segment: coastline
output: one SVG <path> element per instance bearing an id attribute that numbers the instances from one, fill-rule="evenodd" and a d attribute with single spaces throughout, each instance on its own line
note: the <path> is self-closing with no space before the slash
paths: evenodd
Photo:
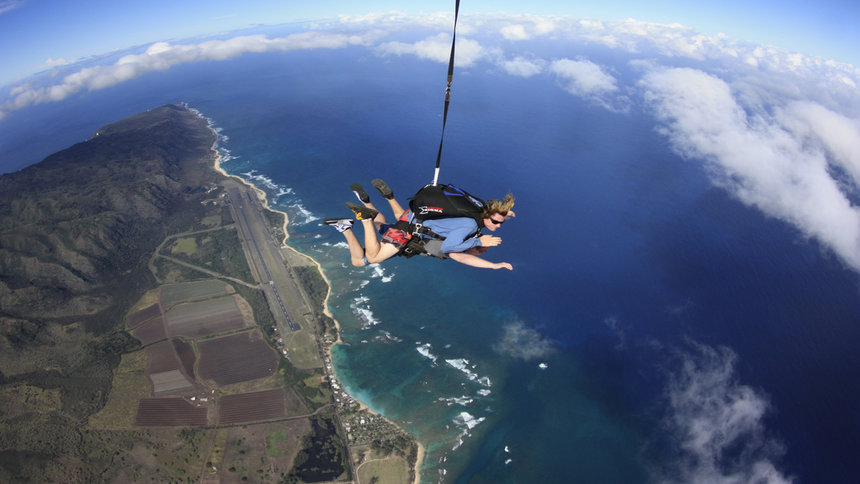
<path id="1" fill-rule="evenodd" d="M 287 227 L 290 219 L 286 212 L 272 208 L 269 204 L 267 194 L 261 189 L 249 181 L 237 175 L 228 173 L 221 166 L 222 156 L 217 147 L 220 136 L 213 127 L 211 121 L 196 110 L 189 108 L 208 123 L 209 128 L 217 138 L 210 149 L 214 156 L 213 169 L 220 174 L 229 178 L 233 178 L 252 189 L 257 195 L 265 209 L 283 216 L 283 221 L 282 229 L 284 236 L 281 242 L 282 249 L 287 249 L 298 255 L 307 259 L 316 267 L 327 288 L 326 295 L 323 301 L 323 313 L 333 321 L 336 329 L 336 339 L 329 344 L 323 343 L 325 368 L 332 382 L 342 389 L 332 364 L 332 350 L 334 346 L 342 343 L 340 324 L 329 310 L 329 301 L 332 293 L 331 284 L 318 261 L 309 255 L 300 252 L 288 244 L 289 234 Z M 412 470 L 414 476 L 413 484 L 420 484 L 420 469 L 425 453 L 425 448 L 417 439 L 388 418 L 376 412 L 352 395 L 343 390 L 359 407 L 360 411 L 368 413 L 389 423 L 411 439 L 417 447 L 417 455 Z"/>

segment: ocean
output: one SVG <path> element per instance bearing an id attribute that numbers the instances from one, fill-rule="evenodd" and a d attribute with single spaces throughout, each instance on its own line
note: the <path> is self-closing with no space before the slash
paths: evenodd
<path id="1" fill-rule="evenodd" d="M 513 263 L 513 272 L 482 270 L 428 258 L 396 259 L 364 268 L 351 268 L 343 238 L 320 221 L 350 215 L 343 203 L 356 200 L 347 186 L 360 181 L 383 210 L 387 208 L 368 182 L 383 177 L 402 202 L 431 180 L 440 134 L 445 65 L 416 58 L 375 56 L 362 46 L 342 49 L 259 54 L 176 66 L 109 88 L 80 94 L 57 104 L 33 106 L 2 121 L 7 172 L 90 136 L 100 126 L 161 104 L 183 102 L 212 120 L 219 133 L 224 168 L 266 190 L 272 207 L 290 214 L 290 244 L 320 262 L 333 289 L 329 308 L 342 326 L 343 343 L 332 352 L 338 378 L 352 394 L 417 437 L 428 450 L 420 472 L 424 482 L 782 482 L 851 482 L 860 472 L 854 453 L 859 448 L 860 358 L 854 346 L 860 337 L 858 274 L 845 267 L 828 249 L 789 225 L 744 204 L 712 182 L 707 164 L 677 155 L 646 109 L 634 102 L 624 112 L 569 94 L 551 79 L 520 78 L 481 68 L 457 71 L 440 177 L 486 199 L 515 194 L 517 216 L 496 232 L 504 241 L 485 258 Z M 579 45 L 574 52 L 613 62 L 606 52 L 589 52 Z M 631 75 L 619 60 L 618 75 Z"/>

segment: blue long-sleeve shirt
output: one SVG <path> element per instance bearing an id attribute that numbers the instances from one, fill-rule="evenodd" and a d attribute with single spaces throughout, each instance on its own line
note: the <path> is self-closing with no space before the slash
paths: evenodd
<path id="1" fill-rule="evenodd" d="M 470 237 L 478 231 L 478 225 L 474 219 L 466 217 L 457 217 L 453 218 L 445 218 L 425 221 L 423 225 L 439 235 L 445 237 L 440 249 L 445 254 L 457 252 L 463 252 L 473 247 L 480 245 L 480 238 Z"/>

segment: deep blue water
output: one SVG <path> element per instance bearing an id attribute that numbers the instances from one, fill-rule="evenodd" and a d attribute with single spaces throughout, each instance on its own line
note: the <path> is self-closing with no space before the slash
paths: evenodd
<path id="1" fill-rule="evenodd" d="M 359 48 L 246 56 L 234 60 L 174 67 L 116 87 L 79 95 L 60 104 L 33 107 L 0 122 L 5 172 L 88 137 L 101 125 L 168 102 L 186 102 L 211 119 L 226 138 L 220 144 L 232 158 L 224 168 L 250 178 L 269 193 L 274 206 L 290 213 L 292 244 L 321 262 L 334 290 L 331 308 L 343 327 L 345 343 L 334 352 L 338 376 L 357 397 L 414 433 L 429 450 L 422 474 L 430 482 L 680 482 L 734 475 L 745 481 L 762 462 L 802 482 L 850 482 L 860 471 L 855 457 L 860 431 L 860 358 L 855 348 L 860 332 L 858 276 L 790 227 L 736 201 L 710 183 L 701 164 L 674 155 L 648 115 L 638 108 L 619 115 L 569 95 L 551 81 L 517 78 L 475 68 L 457 75 L 441 177 L 487 199 L 514 192 L 517 217 L 497 232 L 505 241 L 486 258 L 512 262 L 515 271 L 480 271 L 448 261 L 397 259 L 377 267 L 351 268 L 339 234 L 319 224 L 322 217 L 347 216 L 348 184 L 384 177 L 402 201 L 430 180 L 440 133 L 444 65 L 409 58 L 381 59 Z M 695 447 L 688 438 L 694 428 L 707 432 L 709 445 Z"/>

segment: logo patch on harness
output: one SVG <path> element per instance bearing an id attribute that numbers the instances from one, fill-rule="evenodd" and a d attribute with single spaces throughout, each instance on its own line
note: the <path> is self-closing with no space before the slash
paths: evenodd
<path id="1" fill-rule="evenodd" d="M 418 207 L 418 215 L 437 214 L 441 214 L 445 211 L 441 207 L 429 206 L 425 206 L 427 205 Z"/>

